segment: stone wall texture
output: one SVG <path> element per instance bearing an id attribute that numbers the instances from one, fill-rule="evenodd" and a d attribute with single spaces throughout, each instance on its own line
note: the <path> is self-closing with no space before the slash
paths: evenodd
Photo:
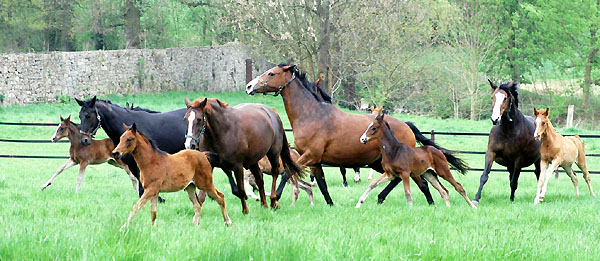
<path id="1" fill-rule="evenodd" d="M 220 46 L 176 48 L 166 49 L 136 49 L 101 51 L 12 54 L 0 54 L 0 94 L 1 106 L 44 102 L 56 102 L 65 97 L 86 98 L 95 95 L 135 93 L 151 93 L 175 90 L 221 92 L 226 91 L 243 90 L 245 83 L 245 60 L 252 58 L 249 49 L 240 44 L 232 43 Z M 265 62 L 258 62 L 253 58 L 253 77 L 268 69 L 270 65 Z"/>

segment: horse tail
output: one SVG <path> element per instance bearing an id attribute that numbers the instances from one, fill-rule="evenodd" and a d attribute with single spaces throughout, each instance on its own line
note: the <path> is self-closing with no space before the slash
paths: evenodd
<path id="1" fill-rule="evenodd" d="M 286 172 L 288 177 L 298 176 L 299 178 L 303 178 L 306 176 L 306 172 L 293 160 L 290 151 L 290 146 L 287 140 L 287 138 L 284 130 L 283 133 L 283 145 L 282 150 L 280 155 Z"/>
<path id="2" fill-rule="evenodd" d="M 410 128 L 413 132 L 417 141 L 423 145 L 429 145 L 434 147 L 442 152 L 445 156 L 448 162 L 454 167 L 462 174 L 467 174 L 469 166 L 465 161 L 453 155 L 457 152 L 448 150 L 439 146 L 433 141 L 425 137 L 420 131 L 413 123 L 409 122 L 405 122 Z"/>

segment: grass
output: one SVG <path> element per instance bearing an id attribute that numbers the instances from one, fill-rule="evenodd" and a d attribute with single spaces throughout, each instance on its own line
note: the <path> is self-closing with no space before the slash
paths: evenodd
<path id="1" fill-rule="evenodd" d="M 599 201 L 590 196 L 583 180 L 579 179 L 581 196 L 576 198 L 570 180 L 564 175 L 550 181 L 546 201 L 536 207 L 532 204 L 537 182 L 531 173 L 522 173 L 514 204 L 509 201 L 509 183 L 506 173 L 492 173 L 486 185 L 479 210 L 469 209 L 462 198 L 451 188 L 451 208 L 444 207 L 438 193 L 434 192 L 435 206 L 427 206 L 425 199 L 413 184 L 414 207 L 408 208 L 402 189 L 393 191 L 384 205 L 376 205 L 376 195 L 383 187 L 375 189 L 360 209 L 354 209 L 354 204 L 366 188 L 366 169 L 362 170 L 363 182 L 343 188 L 338 169 L 326 168 L 327 181 L 335 204 L 332 208 L 326 205 L 319 191 L 315 188 L 316 205 L 311 207 L 305 194 L 301 192 L 297 205 L 292 208 L 289 186 L 284 193 L 281 209 L 276 211 L 261 208 L 258 202 L 249 202 L 250 214 L 242 216 L 239 201 L 232 196 L 224 174 L 219 169 L 214 172 L 216 187 L 225 194 L 228 210 L 234 225 L 225 228 L 217 203 L 209 199 L 204 205 L 199 229 L 192 225 L 193 211 L 185 192 L 161 194 L 168 201 L 158 206 L 157 226 L 151 228 L 148 205 L 143 209 L 124 234 L 118 231 L 138 197 L 124 171 L 105 164 L 89 167 L 79 194 L 73 193 L 78 169 L 74 168 L 64 171 L 46 191 L 40 191 L 40 187 L 65 160 L 0 159 L 0 260 L 31 259 L 114 259 L 118 260 L 161 259 L 291 260 L 372 259 L 555 259 L 595 259 L 600 254 L 597 244 L 600 237 Z M 216 94 L 172 92 L 166 93 L 107 97 L 121 106 L 127 101 L 143 107 L 164 111 L 183 107 L 183 97 L 215 96 L 233 105 L 243 102 L 258 102 L 277 108 L 285 124 L 290 127 L 280 98 L 257 96 L 251 97 L 241 93 Z M 58 122 L 58 116 L 71 114 L 77 122 L 78 105 L 72 104 L 45 104 L 0 108 L 0 121 L 35 122 Z M 445 120 L 406 115 L 394 115 L 403 120 L 413 121 L 421 130 L 487 132 L 490 127 L 489 121 Z M 0 154 L 49 155 L 67 155 L 68 144 L 40 144 L 0 143 Z M 56 127 L 17 127 L 0 125 L 0 138 L 21 139 L 49 139 Z M 485 151 L 488 137 L 439 136 L 435 138 L 442 146 L 452 149 Z M 454 174 L 472 199 L 478 187 L 480 172 L 471 172 L 466 175 Z M 474 167 L 482 168 L 483 155 L 461 155 Z M 600 153 L 600 141 L 585 138 L 588 153 Z M 600 170 L 598 158 L 588 158 L 589 169 Z M 600 177 L 592 174 L 592 182 L 598 190 Z M 569 129 L 568 133 L 592 133 L 584 130 Z M 106 136 L 99 130 L 99 138 Z"/>

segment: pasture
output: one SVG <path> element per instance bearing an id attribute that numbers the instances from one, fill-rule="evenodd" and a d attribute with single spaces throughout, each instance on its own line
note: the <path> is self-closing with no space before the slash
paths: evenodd
<path id="1" fill-rule="evenodd" d="M 351 182 L 352 172 L 348 172 L 349 188 L 343 187 L 338 168 L 326 168 L 325 172 L 334 206 L 327 206 L 318 188 L 314 188 L 316 205 L 311 207 L 305 193 L 301 192 L 297 205 L 292 208 L 290 186 L 286 187 L 277 211 L 262 208 L 258 202 L 249 201 L 249 215 L 242 215 L 239 200 L 232 195 L 225 175 L 217 168 L 214 173 L 215 187 L 224 193 L 228 211 L 233 223 L 231 227 L 224 227 L 218 204 L 209 199 L 204 204 L 199 228 L 192 225 L 193 210 L 185 192 L 160 194 L 167 202 L 159 205 L 156 228 L 150 226 L 149 206 L 145 207 L 122 234 L 119 230 L 138 197 L 124 171 L 105 164 L 88 167 L 80 192 L 75 194 L 77 167 L 66 170 L 45 192 L 39 189 L 66 159 L 14 159 L 0 158 L 0 260 L 31 259 L 114 259 L 118 260 L 163 259 L 291 260 L 352 259 L 554 259 L 596 259 L 599 255 L 600 221 L 598 200 L 590 196 L 583 179 L 579 177 L 581 196 L 576 198 L 571 181 L 564 173 L 550 181 L 545 201 L 537 206 L 532 206 L 537 184 L 533 173 L 522 173 L 514 203 L 509 202 L 509 181 L 507 172 L 493 172 L 484 189 L 479 209 L 471 210 L 459 194 L 442 181 L 449 190 L 451 207 L 446 209 L 439 194 L 430 186 L 436 205 L 428 206 L 423 196 L 412 182 L 414 206 L 409 209 L 401 185 L 393 191 L 383 205 L 376 205 L 376 194 L 383 190 L 383 185 L 373 191 L 360 209 L 354 209 L 354 205 L 367 186 L 367 169 L 361 169 L 362 184 Z M 170 92 L 166 93 L 106 97 L 122 107 L 126 101 L 145 108 L 162 111 L 184 108 L 184 97 L 216 97 L 232 105 L 244 102 L 262 103 L 276 108 L 286 128 L 290 127 L 281 98 L 261 95 L 251 97 L 242 92 L 211 94 L 196 92 Z M 58 122 L 59 116 L 71 114 L 74 122 L 79 122 L 77 103 L 65 104 L 42 104 L 19 107 L 0 107 L 0 122 Z M 491 121 L 445 120 L 406 115 L 392 115 L 404 121 L 411 121 L 425 133 L 433 128 L 437 131 L 489 132 Z M 0 143 L 0 154 L 39 155 L 68 155 L 68 143 L 46 144 Z M 57 127 L 0 126 L 0 139 L 49 139 Z M 450 136 L 438 135 L 435 141 L 445 148 L 470 151 L 485 151 L 488 137 Z M 465 176 L 453 173 L 472 199 L 477 190 L 481 173 L 472 171 Z M 474 168 L 483 168 L 483 155 L 460 155 Z M 584 139 L 587 153 L 600 153 L 600 140 Z M 600 170 L 600 158 L 587 157 L 589 170 Z M 558 128 L 561 133 L 592 134 L 583 130 L 565 130 Z M 592 185 L 599 191 L 600 175 L 592 175 Z M 524 114 L 531 115 L 533 108 L 521 108 Z M 107 137 L 100 130 L 97 138 Z M 266 176 L 266 184 L 270 184 L 270 177 Z M 503 168 L 494 163 L 494 169 Z"/>

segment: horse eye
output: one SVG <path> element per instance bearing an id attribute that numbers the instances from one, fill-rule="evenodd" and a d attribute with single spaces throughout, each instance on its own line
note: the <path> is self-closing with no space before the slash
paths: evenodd
<path id="1" fill-rule="evenodd" d="M 271 72 L 270 71 L 268 75 L 270 76 L 274 76 L 275 74 Z"/>
<path id="2" fill-rule="evenodd" d="M 133 140 L 132 138 L 129 138 L 125 141 L 129 142 Z"/>
<path id="3" fill-rule="evenodd" d="M 542 125 L 545 125 L 545 122 L 542 122 Z"/>
<path id="4" fill-rule="evenodd" d="M 378 127 L 373 127 L 372 129 L 374 132 L 377 128 Z"/>

